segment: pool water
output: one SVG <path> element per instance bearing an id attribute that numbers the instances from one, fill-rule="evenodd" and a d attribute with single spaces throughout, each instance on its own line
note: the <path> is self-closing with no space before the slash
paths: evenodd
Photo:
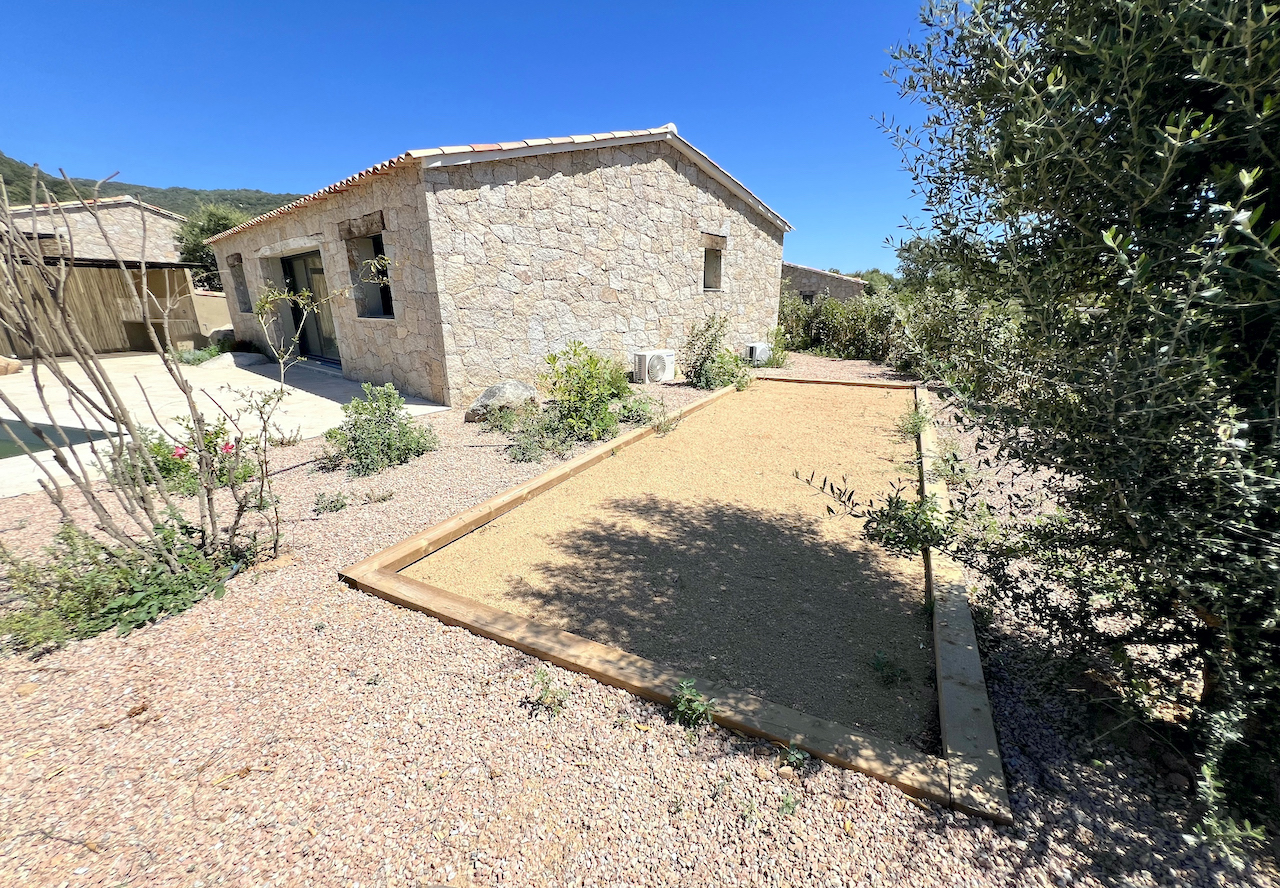
<path id="1" fill-rule="evenodd" d="M 23 455 L 24 451 L 10 436 L 10 431 L 15 435 L 35 453 L 49 449 L 27 426 L 16 420 L 0 419 L 0 459 Z M 98 429 L 86 429 L 62 425 L 60 434 L 58 428 L 50 424 L 35 424 L 54 443 L 73 445 L 84 443 L 90 440 L 100 440 L 108 437 L 108 433 Z"/>

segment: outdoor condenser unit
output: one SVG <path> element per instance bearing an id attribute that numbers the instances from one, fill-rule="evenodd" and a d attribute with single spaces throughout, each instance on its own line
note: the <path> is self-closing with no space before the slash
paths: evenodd
<path id="1" fill-rule="evenodd" d="M 675 370 L 675 354 L 673 350 L 646 350 L 635 352 L 633 378 L 636 383 L 662 382 L 674 380 Z"/>
<path id="2" fill-rule="evenodd" d="M 755 342 L 747 344 L 747 354 L 748 362 L 753 366 L 761 366 L 770 359 L 772 350 L 770 344 L 765 342 Z"/>

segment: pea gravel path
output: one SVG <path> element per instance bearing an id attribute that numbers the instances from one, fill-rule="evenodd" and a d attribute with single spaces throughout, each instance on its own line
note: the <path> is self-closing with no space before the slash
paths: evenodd
<path id="1" fill-rule="evenodd" d="M 334 580 L 334 570 L 540 470 L 506 463 L 491 437 L 462 424 L 457 410 L 431 417 L 443 449 L 368 482 L 307 472 L 314 441 L 283 451 L 288 472 L 289 556 L 234 580 L 227 596 L 123 639 L 104 635 L 35 660 L 0 660 L 0 885 L 668 885 L 1270 885 L 1255 873 L 1237 874 L 1180 835 L 1184 803 L 1121 751 L 1092 766 L 1074 751 L 1080 715 L 997 649 L 988 668 L 1018 825 L 1007 829 L 918 804 L 879 782 L 822 764 L 787 772 L 772 749 L 716 728 L 690 739 L 656 707 L 554 667 L 549 675 L 572 694 L 559 717 L 530 705 L 534 659 L 346 588 Z M 35 496 L 0 500 L 0 540 L 25 550 L 45 540 L 54 523 L 47 505 Z M 317 490 L 395 490 L 393 499 L 312 519 L 308 510 Z M 861 373 L 859 366 L 821 364 L 822 375 Z"/>

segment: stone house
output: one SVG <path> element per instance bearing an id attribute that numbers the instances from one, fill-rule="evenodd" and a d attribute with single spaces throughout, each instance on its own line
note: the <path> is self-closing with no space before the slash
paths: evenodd
<path id="1" fill-rule="evenodd" d="M 729 315 L 728 345 L 740 351 L 776 326 L 785 220 L 668 126 L 654 129 L 410 151 L 209 239 L 219 261 L 237 338 L 265 341 L 252 304 L 265 287 L 329 295 L 328 308 L 305 320 L 300 339 L 304 354 L 339 366 L 348 378 L 385 384 L 446 404 L 464 403 L 489 385 L 508 377 L 532 382 L 545 365 L 544 356 L 575 339 L 623 361 L 642 348 L 680 348 L 690 324 L 715 312 Z M 385 256 L 385 275 L 369 274 L 371 261 Z M 281 319 L 292 333 L 297 310 Z"/>
<path id="2" fill-rule="evenodd" d="M 812 304 L 820 295 L 840 300 L 846 300 L 862 296 L 867 282 L 858 278 L 791 263 L 783 262 L 781 275 L 783 287 L 788 286 L 808 304 Z"/>
<path id="3" fill-rule="evenodd" d="M 15 226 L 29 238 L 36 239 L 47 263 L 69 260 L 70 271 L 65 286 L 82 330 L 97 353 L 152 349 L 135 289 L 145 284 L 155 299 L 150 314 L 158 318 L 162 305 L 169 305 L 171 344 L 180 350 L 204 346 L 213 330 L 231 324 L 222 294 L 194 290 L 190 263 L 180 261 L 176 237 L 185 217 L 127 195 L 56 205 L 14 206 L 10 212 Z M 23 345 L 0 330 L 0 351 L 23 359 L 30 356 Z M 159 321 L 152 321 L 162 334 Z"/>

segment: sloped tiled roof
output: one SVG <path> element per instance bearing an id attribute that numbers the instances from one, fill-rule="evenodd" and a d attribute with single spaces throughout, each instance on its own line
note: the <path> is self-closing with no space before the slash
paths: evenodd
<path id="1" fill-rule="evenodd" d="M 187 217 L 170 210 L 140 201 L 134 195 L 120 195 L 111 197 L 87 198 L 83 202 L 93 207 L 109 207 L 119 205 L 130 205 L 139 206 L 159 215 L 165 216 L 175 220 L 185 222 Z M 44 211 L 56 205 L 51 203 L 30 205 L 15 205 L 10 208 L 11 213 L 24 215 L 33 211 Z M 67 200 L 60 201 L 57 206 L 66 211 L 72 211 L 83 208 L 79 199 L 72 198 Z"/>
<path id="2" fill-rule="evenodd" d="M 785 232 L 792 230 L 790 225 L 741 183 L 678 135 L 675 125 L 670 123 L 658 128 L 491 143 L 451 146 L 412 150 L 380 163 L 208 239 L 205 243 L 212 243 L 274 218 L 288 214 L 307 204 L 322 200 L 361 184 L 408 161 L 415 160 L 430 166 L 443 166 L 467 163 L 499 161 L 508 158 L 661 140 L 670 141 L 703 170 L 723 184 Z"/>

